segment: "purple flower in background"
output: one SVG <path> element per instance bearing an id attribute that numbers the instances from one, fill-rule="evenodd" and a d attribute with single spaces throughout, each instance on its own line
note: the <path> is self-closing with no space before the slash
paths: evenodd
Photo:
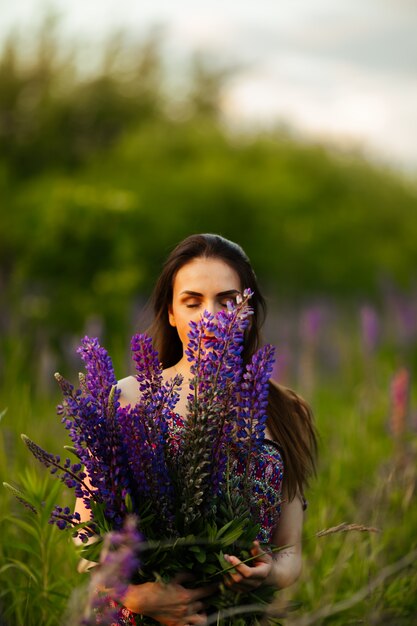
<path id="1" fill-rule="evenodd" d="M 380 331 L 379 319 L 375 309 L 368 305 L 363 305 L 360 310 L 361 331 L 364 348 L 367 354 L 370 354 L 374 353 L 378 343 Z"/>
<path id="2" fill-rule="evenodd" d="M 397 327 L 397 332 L 400 340 L 403 344 L 407 345 L 415 342 L 417 334 L 417 309 L 413 303 L 405 299 L 405 297 L 396 297 L 395 304 Z"/>
<path id="3" fill-rule="evenodd" d="M 281 345 L 279 357 L 275 359 L 273 369 L 271 374 L 271 378 L 282 383 L 288 376 L 291 363 L 291 352 L 288 345 Z"/>
<path id="4" fill-rule="evenodd" d="M 407 296 L 403 293 L 393 284 L 389 284 L 385 286 L 385 293 L 386 303 L 389 314 L 390 329 L 394 332 L 394 338 L 403 346 L 408 347 L 414 344 L 417 338 L 417 302 L 414 296 Z"/>
<path id="5" fill-rule="evenodd" d="M 304 310 L 301 317 L 300 327 L 301 337 L 309 344 L 317 342 L 317 337 L 320 331 L 324 321 L 324 312 L 322 307 L 318 305 L 314 305 Z"/>

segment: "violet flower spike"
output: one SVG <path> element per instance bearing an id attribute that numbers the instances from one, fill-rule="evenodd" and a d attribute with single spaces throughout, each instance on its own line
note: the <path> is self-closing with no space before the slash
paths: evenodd
<path id="1" fill-rule="evenodd" d="M 64 395 L 64 403 L 57 408 L 73 442 L 76 453 L 84 465 L 93 489 L 93 495 L 84 492 L 83 500 L 86 507 L 91 509 L 91 500 L 104 503 L 106 516 L 116 528 L 121 526 L 123 517 L 126 512 L 125 497 L 129 489 L 129 469 L 122 460 L 126 455 L 120 432 L 117 414 L 120 407 L 119 402 L 120 391 L 116 386 L 116 380 L 111 360 L 105 349 L 101 347 L 97 339 L 85 337 L 78 351 L 81 355 L 86 367 L 86 375 L 81 382 L 83 390 L 74 390 L 62 377 L 56 376 Z"/>
<path id="2" fill-rule="evenodd" d="M 80 347 L 77 350 L 81 357 L 86 367 L 86 376 L 85 383 L 92 396 L 96 399 L 98 403 L 105 405 L 112 386 L 116 385 L 117 381 L 115 375 L 111 359 L 106 350 L 100 346 L 98 339 L 86 336 L 82 339 Z"/>
<path id="3" fill-rule="evenodd" d="M 252 458 L 264 441 L 267 412 L 269 385 L 269 379 L 273 368 L 275 348 L 268 344 L 256 352 L 247 366 L 239 389 L 239 402 L 236 439 L 238 448 L 246 455 L 246 469 L 244 479 L 245 489 L 248 485 L 249 470 Z"/>
<path id="4" fill-rule="evenodd" d="M 22 433 L 21 437 L 27 447 L 34 456 L 38 460 L 48 468 L 52 474 L 56 474 L 67 487 L 75 489 L 75 493 L 77 497 L 83 497 L 86 492 L 91 496 L 95 496 L 85 482 L 86 475 L 80 463 L 71 464 L 70 459 L 66 459 L 63 463 L 58 455 L 54 455 L 45 451 L 28 437 Z"/>
<path id="5" fill-rule="evenodd" d="M 177 389 L 182 379 L 177 377 L 166 383 L 162 384 L 162 370 L 157 353 L 153 348 L 151 338 L 143 334 L 137 334 L 132 339 L 132 351 L 136 365 L 140 394 L 138 403 L 133 407 L 127 407 L 119 411 L 119 422 L 135 488 L 134 496 L 137 502 L 152 494 L 159 510 L 162 524 L 164 519 L 169 528 L 173 521 L 175 507 L 173 503 L 174 495 L 166 457 L 167 451 L 168 420 L 179 397 Z"/>
<path id="6" fill-rule="evenodd" d="M 94 495 L 84 492 L 83 499 L 86 507 L 90 509 L 90 499 L 106 503 L 106 515 L 117 525 L 121 523 L 124 509 L 124 497 L 128 483 L 127 467 L 116 459 L 124 458 L 124 449 L 119 435 L 116 416 L 119 405 L 118 400 L 120 392 L 115 385 L 116 381 L 111 360 L 105 349 L 101 347 L 97 339 L 85 337 L 78 351 L 85 364 L 87 373 L 82 382 L 83 392 L 79 390 L 74 391 L 72 386 L 60 376 L 56 376 L 64 395 L 64 403 L 57 408 L 74 444 L 76 453 L 84 465 L 94 491 Z"/>
<path id="7" fill-rule="evenodd" d="M 233 388 L 240 378 L 242 369 L 243 336 L 252 310 L 246 305 L 251 293 L 245 291 L 245 296 L 236 307 L 229 303 L 227 311 L 221 311 L 215 317 L 205 310 L 199 323 L 190 322 L 189 341 L 186 354 L 191 364 L 191 371 L 194 376 L 190 386 L 192 391 L 188 398 L 188 416 L 184 446 L 184 480 L 186 496 L 183 508 L 189 523 L 198 515 L 199 507 L 209 500 L 206 496 L 209 492 L 220 493 L 227 461 L 228 450 L 232 440 L 233 427 L 236 411 L 236 396 Z"/>

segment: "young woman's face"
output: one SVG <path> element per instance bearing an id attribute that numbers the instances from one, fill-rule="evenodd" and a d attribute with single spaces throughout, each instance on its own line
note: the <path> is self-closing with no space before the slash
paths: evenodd
<path id="1" fill-rule="evenodd" d="M 227 307 L 227 301 L 235 299 L 237 295 L 241 293 L 242 288 L 238 274 L 233 268 L 219 258 L 195 258 L 182 267 L 176 274 L 173 286 L 173 299 L 168 311 L 170 324 L 176 328 L 180 339 L 185 349 L 188 342 L 189 325 L 190 321 L 198 322 L 204 309 L 215 315 L 220 310 Z"/>

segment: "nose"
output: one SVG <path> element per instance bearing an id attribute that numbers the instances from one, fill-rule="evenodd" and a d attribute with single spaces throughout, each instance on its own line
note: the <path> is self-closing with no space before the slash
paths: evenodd
<path id="1" fill-rule="evenodd" d="M 207 301 L 205 304 L 205 311 L 206 311 L 215 317 L 216 313 L 220 310 L 221 306 L 215 301 Z M 207 339 L 213 337 L 214 333 L 212 327 L 209 331 L 206 327 L 205 332 L 205 338 Z M 216 320 L 212 320 L 211 324 L 217 325 Z"/>
<path id="2" fill-rule="evenodd" d="M 207 301 L 205 305 L 205 310 L 209 312 L 210 314 L 214 315 L 220 310 L 221 306 L 214 300 L 209 300 L 211 301 Z"/>

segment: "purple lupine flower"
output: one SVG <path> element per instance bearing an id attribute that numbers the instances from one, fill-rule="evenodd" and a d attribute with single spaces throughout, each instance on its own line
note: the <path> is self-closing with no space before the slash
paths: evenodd
<path id="1" fill-rule="evenodd" d="M 153 436 L 153 430 L 149 426 L 145 407 L 139 404 L 132 408 L 128 407 L 120 410 L 119 415 L 119 420 L 122 437 L 125 443 L 126 451 L 126 457 L 135 485 L 135 489 L 133 493 L 134 501 L 138 503 L 149 497 L 153 494 L 158 494 L 160 488 L 165 489 L 166 481 L 159 485 L 158 476 L 163 473 L 166 465 L 165 461 L 160 467 L 155 460 L 155 456 L 159 457 L 157 449 L 159 443 L 154 443 Z M 156 502 L 160 505 L 161 499 L 156 497 Z M 169 476 L 164 476 L 165 479 L 169 482 Z M 155 467 L 157 474 L 152 473 Z"/>
<path id="2" fill-rule="evenodd" d="M 93 493 L 85 483 L 86 475 L 80 463 L 72 464 L 69 458 L 62 462 L 59 455 L 54 455 L 45 451 L 28 437 L 22 433 L 21 437 L 25 444 L 33 455 L 44 465 L 50 469 L 51 474 L 56 474 L 68 488 L 75 488 L 75 492 L 78 497 L 82 497 L 86 490 L 92 497 Z"/>
<path id="3" fill-rule="evenodd" d="M 80 347 L 77 350 L 81 357 L 86 367 L 86 385 L 92 396 L 103 406 L 104 411 L 111 388 L 117 383 L 111 359 L 106 350 L 100 346 L 98 339 L 86 336 L 82 339 Z"/>
<path id="4" fill-rule="evenodd" d="M 275 359 L 273 370 L 271 376 L 272 379 L 278 381 L 282 384 L 286 380 L 288 376 L 291 363 L 291 352 L 287 344 L 283 344 L 280 348 L 280 353 L 279 358 Z"/>
<path id="5" fill-rule="evenodd" d="M 138 523 L 137 519 L 134 515 L 130 515 L 125 518 L 123 526 L 120 531 L 113 531 L 107 534 L 104 539 L 104 544 L 100 560 L 101 566 L 99 575 L 102 582 L 106 588 L 111 588 L 114 599 L 120 599 L 125 593 L 133 575 L 139 566 L 139 548 L 144 539 L 137 527 Z"/>
<path id="6" fill-rule="evenodd" d="M 239 403 L 236 439 L 238 448 L 246 454 L 246 469 L 245 482 L 249 474 L 249 469 L 252 458 L 264 440 L 267 411 L 269 387 L 269 379 L 273 369 L 275 348 L 271 345 L 266 345 L 254 354 L 244 373 L 239 392 Z"/>
<path id="7" fill-rule="evenodd" d="M 146 469 L 150 462 L 148 458 L 151 453 L 151 445 L 147 438 L 147 430 L 144 418 L 144 410 L 139 406 L 132 408 L 130 406 L 120 409 L 118 416 L 121 431 L 121 435 L 126 445 L 126 459 L 129 464 L 132 476 L 136 484 L 136 492 L 145 497 L 151 493 L 151 486 L 147 481 L 147 474 Z"/>
<path id="8" fill-rule="evenodd" d="M 113 528 L 120 528 L 127 510 L 125 499 L 126 494 L 129 490 L 129 470 L 125 463 L 126 449 L 122 439 L 118 422 L 118 413 L 119 407 L 118 398 L 121 392 L 112 387 L 109 397 L 105 418 L 104 427 L 97 438 L 94 447 L 95 458 L 87 466 L 90 475 L 90 465 L 92 469 L 91 483 L 100 490 L 106 506 L 106 516 L 113 520 Z"/>
<path id="9" fill-rule="evenodd" d="M 81 528 L 79 526 L 81 523 L 80 513 L 76 512 L 72 512 L 69 507 L 63 507 L 56 505 L 52 511 L 49 521 L 50 524 L 55 524 L 60 530 L 73 529 L 72 537 L 78 537 L 83 543 L 87 543 L 89 538 L 95 534 L 96 530 L 96 526 L 93 521 L 88 525 L 86 525 Z"/>
<path id="10" fill-rule="evenodd" d="M 168 421 L 179 397 L 177 390 L 183 379 L 178 376 L 166 383 L 162 384 L 162 370 L 157 353 L 153 348 L 151 338 L 143 334 L 133 336 L 131 344 L 133 355 L 136 365 L 140 394 L 140 399 L 134 408 L 128 407 L 119 411 L 119 422 L 129 464 L 135 486 L 136 500 L 140 501 L 152 494 L 159 510 L 161 524 L 171 527 L 174 515 L 173 488 L 167 461 L 167 445 Z"/>
<path id="11" fill-rule="evenodd" d="M 152 394 L 158 391 L 162 384 L 162 367 L 157 353 L 153 348 L 152 339 L 145 334 L 137 334 L 132 337 L 131 343 L 131 347 L 133 358 L 136 364 L 136 377 L 139 383 L 142 399 L 148 401 L 152 399 Z"/>
<path id="12" fill-rule="evenodd" d="M 324 318 L 323 308 L 318 305 L 314 305 L 305 309 L 301 317 L 301 336 L 308 344 L 316 343 L 318 334 L 322 326 Z"/>
<path id="13" fill-rule="evenodd" d="M 249 323 L 249 317 L 252 313 L 252 309 L 245 304 L 241 310 L 230 305 L 227 312 L 221 310 L 216 317 L 215 336 L 218 342 L 217 351 L 211 352 L 216 368 L 212 388 L 215 392 L 215 401 L 220 403 L 222 409 L 218 413 L 218 422 L 214 421 L 213 428 L 213 465 L 212 478 L 215 490 L 219 489 L 220 484 L 227 461 L 227 450 L 231 442 L 236 413 L 236 385 L 241 377 L 243 365 L 241 354 L 243 350 L 244 332 Z M 251 294 L 248 290 L 245 294 L 247 300 Z"/>
<path id="14" fill-rule="evenodd" d="M 394 285 L 389 285 L 386 294 L 388 310 L 392 318 L 390 326 L 394 332 L 394 339 L 404 346 L 409 346 L 415 343 L 417 336 L 417 303 L 415 299 L 408 297 L 397 289 Z"/>
<path id="15" fill-rule="evenodd" d="M 57 408 L 74 444 L 76 453 L 83 464 L 94 491 L 76 492 L 77 497 L 82 497 L 87 508 L 91 508 L 91 500 L 105 503 L 105 516 L 111 520 L 115 527 L 120 527 L 126 510 L 125 497 L 128 492 L 129 480 L 129 470 L 124 461 L 126 454 L 119 427 L 117 414 L 120 407 L 118 400 L 121 392 L 115 386 L 115 378 L 111 362 L 106 352 L 99 344 L 97 340 L 86 337 L 83 341 L 80 351 L 88 373 L 82 383 L 83 390 L 76 390 L 59 375 L 55 375 L 64 395 L 64 402 Z"/>
<path id="16" fill-rule="evenodd" d="M 34 505 L 30 502 L 28 500 L 26 495 L 18 489 L 12 485 L 6 482 L 3 482 L 3 486 L 11 492 L 21 504 L 22 504 L 28 509 L 35 514 L 39 513 L 38 512 Z"/>
<path id="17" fill-rule="evenodd" d="M 185 431 L 183 456 L 186 461 L 184 471 L 184 480 L 186 496 L 183 506 L 187 521 L 192 521 L 198 514 L 200 505 L 206 500 L 205 496 L 212 490 L 215 494 L 220 492 L 233 432 L 233 423 L 236 412 L 235 405 L 236 401 L 234 387 L 241 376 L 242 366 L 243 334 L 249 322 L 248 318 L 252 311 L 246 304 L 251 293 L 247 290 L 237 306 L 229 305 L 227 311 L 221 311 L 215 316 L 205 311 L 199 323 L 191 322 L 186 354 L 191 364 L 191 371 L 193 378 L 190 386 L 191 392 L 188 398 L 188 411 L 189 415 Z"/>
<path id="18" fill-rule="evenodd" d="M 368 305 L 363 305 L 360 310 L 361 330 L 363 343 L 366 354 L 373 354 L 377 346 L 379 338 L 379 321 L 378 316 L 374 308 Z"/>
<path id="19" fill-rule="evenodd" d="M 94 626 L 99 623 L 104 624 L 114 623 L 121 606 L 116 602 L 123 597 L 127 590 L 133 576 L 140 566 L 140 549 L 143 539 L 137 528 L 138 522 L 135 516 L 126 516 L 123 526 L 120 530 L 107 533 L 104 538 L 100 559 L 100 567 L 93 569 L 89 589 L 89 594 L 87 604 L 84 610 L 84 617 L 81 626 Z M 100 594 L 97 589 L 111 589 L 111 600 L 107 594 Z"/>

